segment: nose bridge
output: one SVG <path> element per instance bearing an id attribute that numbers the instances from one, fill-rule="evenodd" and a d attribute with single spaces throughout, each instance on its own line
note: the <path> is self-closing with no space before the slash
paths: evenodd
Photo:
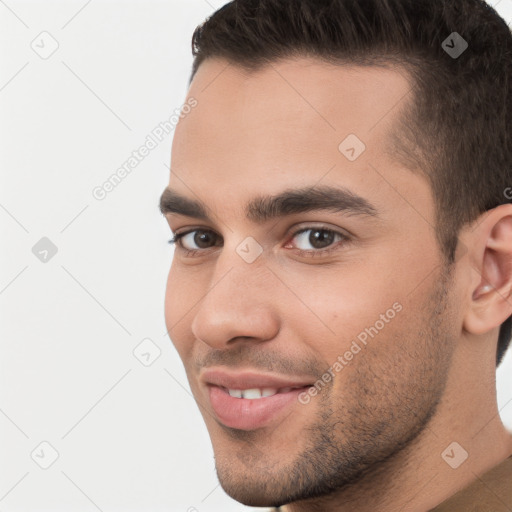
<path id="1" fill-rule="evenodd" d="M 195 337 L 217 348 L 222 348 L 232 339 L 240 337 L 262 340 L 269 339 L 275 336 L 279 330 L 277 312 L 274 307 L 275 289 L 272 285 L 273 277 L 266 265 L 261 255 L 250 263 L 244 257 L 239 255 L 236 247 L 228 248 L 224 247 L 221 255 L 217 258 L 209 289 L 198 306 L 192 322 L 192 329 Z"/>

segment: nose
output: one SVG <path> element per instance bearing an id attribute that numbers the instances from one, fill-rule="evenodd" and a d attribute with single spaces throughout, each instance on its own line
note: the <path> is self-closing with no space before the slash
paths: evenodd
<path id="1" fill-rule="evenodd" d="M 222 256 L 219 257 L 209 291 L 202 300 L 197 309 L 191 325 L 192 331 L 195 338 L 202 341 L 215 349 L 225 349 L 241 342 L 260 342 L 272 339 L 276 336 L 280 328 L 278 315 L 275 305 L 276 296 L 275 291 L 276 287 L 275 278 L 270 270 L 261 264 L 249 264 L 242 260 L 235 254 L 235 258 L 230 258 L 221 265 Z"/>

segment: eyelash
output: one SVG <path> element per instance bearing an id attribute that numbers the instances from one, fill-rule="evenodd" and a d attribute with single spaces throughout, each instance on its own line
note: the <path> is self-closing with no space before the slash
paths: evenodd
<path id="1" fill-rule="evenodd" d="M 314 230 L 321 231 L 337 235 L 342 238 L 337 243 L 333 242 L 333 244 L 326 249 L 306 250 L 298 249 L 297 252 L 301 257 L 320 257 L 333 251 L 339 249 L 340 244 L 349 242 L 350 238 L 345 234 L 323 226 L 311 226 L 302 228 L 294 232 L 290 235 L 290 240 L 292 240 L 298 235 L 305 232 Z M 185 251 L 185 257 L 195 257 L 200 255 L 197 253 L 203 253 L 209 249 L 187 249 L 182 246 L 180 240 L 185 236 L 196 231 L 199 231 L 209 233 L 214 233 L 212 230 L 196 228 L 191 230 L 175 234 L 171 240 L 168 243 L 180 248 L 180 250 Z"/>

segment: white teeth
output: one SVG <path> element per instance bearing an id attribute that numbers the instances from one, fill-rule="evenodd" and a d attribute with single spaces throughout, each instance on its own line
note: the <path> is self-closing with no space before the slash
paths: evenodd
<path id="1" fill-rule="evenodd" d="M 243 390 L 243 398 L 248 399 L 260 399 L 262 396 L 261 390 L 257 388 L 252 388 L 254 389 L 249 389 Z"/>
<path id="2" fill-rule="evenodd" d="M 281 389 L 273 388 L 255 388 L 243 390 L 231 389 L 227 390 L 230 396 L 237 398 L 254 399 L 258 399 L 266 397 L 270 397 L 280 392 L 288 392 L 293 388 L 286 388 Z"/>

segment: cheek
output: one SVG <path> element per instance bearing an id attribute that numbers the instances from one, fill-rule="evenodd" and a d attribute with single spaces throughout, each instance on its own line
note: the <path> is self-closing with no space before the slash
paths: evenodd
<path id="1" fill-rule="evenodd" d="M 416 266 L 415 280 L 400 278 L 405 269 L 396 264 L 387 266 L 381 260 L 381 266 L 373 266 L 345 272 L 341 269 L 322 275 L 318 273 L 309 282 L 314 283 L 305 290 L 301 297 L 310 311 L 299 304 L 293 315 L 296 336 L 304 341 L 312 355 L 324 364 L 326 371 L 331 367 L 337 376 L 335 386 L 340 386 L 351 374 L 360 372 L 372 361 L 379 366 L 379 361 L 404 357 L 414 366 L 418 357 L 423 357 L 428 348 L 418 343 L 418 338 L 428 338 L 429 327 L 428 318 L 437 300 L 431 296 L 439 276 L 434 272 L 425 280 L 425 270 Z"/>
<path id="2" fill-rule="evenodd" d="M 341 268 L 333 272 L 329 272 L 312 274 L 306 281 L 311 283 L 299 296 L 304 305 L 297 301 L 296 308 L 289 308 L 293 317 L 291 319 L 299 328 L 298 335 L 312 340 L 325 363 L 332 362 L 350 348 L 352 340 L 359 338 L 363 341 L 370 336 L 367 331 L 374 335 L 376 331 L 381 332 L 388 330 L 391 324 L 397 322 L 405 306 L 405 295 L 399 287 L 391 285 L 385 272 L 379 275 L 367 269 L 347 272 Z"/>

